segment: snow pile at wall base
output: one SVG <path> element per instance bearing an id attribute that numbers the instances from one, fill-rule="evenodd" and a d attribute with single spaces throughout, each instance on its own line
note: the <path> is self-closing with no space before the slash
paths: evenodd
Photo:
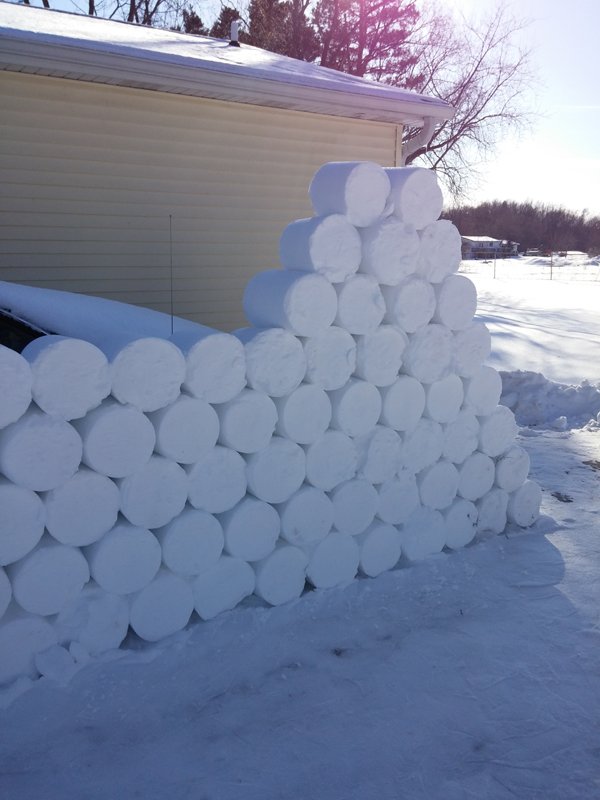
<path id="1" fill-rule="evenodd" d="M 491 343 L 486 327 L 474 319 L 477 293 L 468 278 L 455 275 L 460 261 L 460 236 L 450 222 L 438 220 L 442 196 L 432 173 L 418 168 L 384 169 L 374 164 L 330 163 L 319 169 L 309 189 L 316 216 L 291 223 L 281 236 L 282 270 L 268 270 L 249 281 L 243 304 L 251 326 L 229 335 L 189 323 L 169 339 L 162 326 L 123 326 L 121 337 L 109 336 L 89 318 L 79 340 L 69 336 L 85 311 L 68 315 L 60 333 L 34 341 L 20 355 L 0 348 L 3 394 L 0 425 L 0 683 L 70 667 L 74 662 L 119 646 L 130 627 L 142 639 L 155 642 L 183 628 L 194 613 L 207 621 L 254 593 L 272 606 L 299 598 L 307 581 L 318 589 L 338 586 L 360 574 L 372 577 L 397 566 L 470 543 L 478 531 L 502 532 L 508 522 L 530 526 L 539 514 L 540 488 L 528 479 L 529 459 L 515 441 L 517 429 L 512 411 L 498 403 L 502 386 L 497 372 L 484 365 Z M 35 302 L 47 309 L 42 290 L 35 290 Z M 19 300 L 19 287 L 11 288 L 11 299 Z"/>
<path id="2" fill-rule="evenodd" d="M 600 384 L 595 384 L 585 380 L 579 385 L 570 385 L 550 380 L 540 373 L 519 370 L 514 372 L 502 372 L 502 403 L 512 409 L 520 425 L 556 428 L 560 430 L 583 426 L 600 413 Z"/>

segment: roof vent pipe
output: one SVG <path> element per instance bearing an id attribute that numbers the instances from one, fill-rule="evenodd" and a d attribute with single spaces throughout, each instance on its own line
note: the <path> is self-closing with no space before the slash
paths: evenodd
<path id="1" fill-rule="evenodd" d="M 231 22 L 230 31 L 230 37 L 229 46 L 236 47 L 240 47 L 239 40 L 239 21 L 235 20 Z"/>
<path id="2" fill-rule="evenodd" d="M 405 166 L 407 158 L 417 151 L 419 148 L 423 147 L 427 148 L 435 128 L 436 120 L 430 117 L 425 117 L 422 129 L 402 148 L 401 161 L 401 166 Z"/>

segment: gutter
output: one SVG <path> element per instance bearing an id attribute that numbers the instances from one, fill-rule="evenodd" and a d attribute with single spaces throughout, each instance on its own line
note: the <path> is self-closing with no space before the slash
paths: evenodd
<path id="1" fill-rule="evenodd" d="M 270 77 L 248 75 L 243 71 L 205 63 L 194 63 L 191 59 L 180 58 L 178 62 L 155 55 L 146 58 L 143 51 L 130 52 L 104 51 L 94 48 L 8 36 L 0 30 L 0 70 L 35 74 L 179 94 L 344 117 L 419 126 L 429 119 L 441 121 L 453 117 L 454 108 L 436 99 L 420 96 L 417 102 L 394 97 L 394 91 L 378 84 L 375 92 L 367 86 L 349 85 L 339 88 L 325 83 L 322 87 L 310 82 L 286 81 Z"/>
<path id="2" fill-rule="evenodd" d="M 413 139 L 410 140 L 402 150 L 401 161 L 400 165 L 405 166 L 407 158 L 423 146 L 426 150 L 437 123 L 441 120 L 428 116 L 423 121 L 423 126 Z"/>

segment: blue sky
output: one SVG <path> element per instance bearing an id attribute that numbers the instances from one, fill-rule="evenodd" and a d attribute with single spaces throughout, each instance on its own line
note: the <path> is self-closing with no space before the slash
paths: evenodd
<path id="1" fill-rule="evenodd" d="M 539 113 L 531 131 L 519 137 L 508 135 L 489 162 L 481 167 L 482 180 L 478 186 L 474 186 L 467 199 L 473 202 L 490 199 L 534 200 L 562 206 L 578 211 L 585 209 L 591 214 L 600 215 L 600 89 L 598 58 L 600 47 L 600 2 L 596 0 L 521 0 L 511 5 L 516 16 L 530 20 L 524 40 L 532 49 L 532 64 L 539 82 L 532 93 L 531 102 Z M 444 0 L 444 4 L 468 14 L 476 10 L 496 7 L 492 0 Z"/>

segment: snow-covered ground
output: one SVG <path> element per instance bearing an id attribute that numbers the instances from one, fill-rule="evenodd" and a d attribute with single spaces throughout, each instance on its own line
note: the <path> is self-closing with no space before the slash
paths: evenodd
<path id="1" fill-rule="evenodd" d="M 498 263 L 496 280 L 483 274 L 492 265 L 466 265 L 480 292 L 480 312 L 493 330 L 493 364 L 505 373 L 505 390 L 521 419 L 530 404 L 537 405 L 535 427 L 522 428 L 520 440 L 532 457 L 532 475 L 545 490 L 541 518 L 528 532 L 516 529 L 373 580 L 357 580 L 343 589 L 307 593 L 295 603 L 272 609 L 254 602 L 208 623 L 196 623 L 172 639 L 152 647 L 131 639 L 126 650 L 86 665 L 64 686 L 43 678 L 0 711 L 0 797 L 30 800 L 131 798 L 184 800 L 262 800 L 315 797 L 330 800 L 504 800 L 591 800 L 600 796 L 600 433 L 593 424 L 578 428 L 598 413 L 599 285 L 591 265 L 589 280 L 548 280 L 544 265 L 538 278 L 501 275 L 522 262 Z M 544 373 L 545 378 L 516 372 Z"/>
<path id="2" fill-rule="evenodd" d="M 489 363 L 503 373 L 504 392 L 503 402 L 512 408 L 521 424 L 565 428 L 584 425 L 600 407 L 600 327 L 598 317 L 600 305 L 600 268 L 598 259 L 556 259 L 550 280 L 550 258 L 500 259 L 495 265 L 496 279 L 493 262 L 469 261 L 462 264 L 461 271 L 475 282 L 478 292 L 478 314 L 487 324 L 492 334 L 492 353 Z"/>

